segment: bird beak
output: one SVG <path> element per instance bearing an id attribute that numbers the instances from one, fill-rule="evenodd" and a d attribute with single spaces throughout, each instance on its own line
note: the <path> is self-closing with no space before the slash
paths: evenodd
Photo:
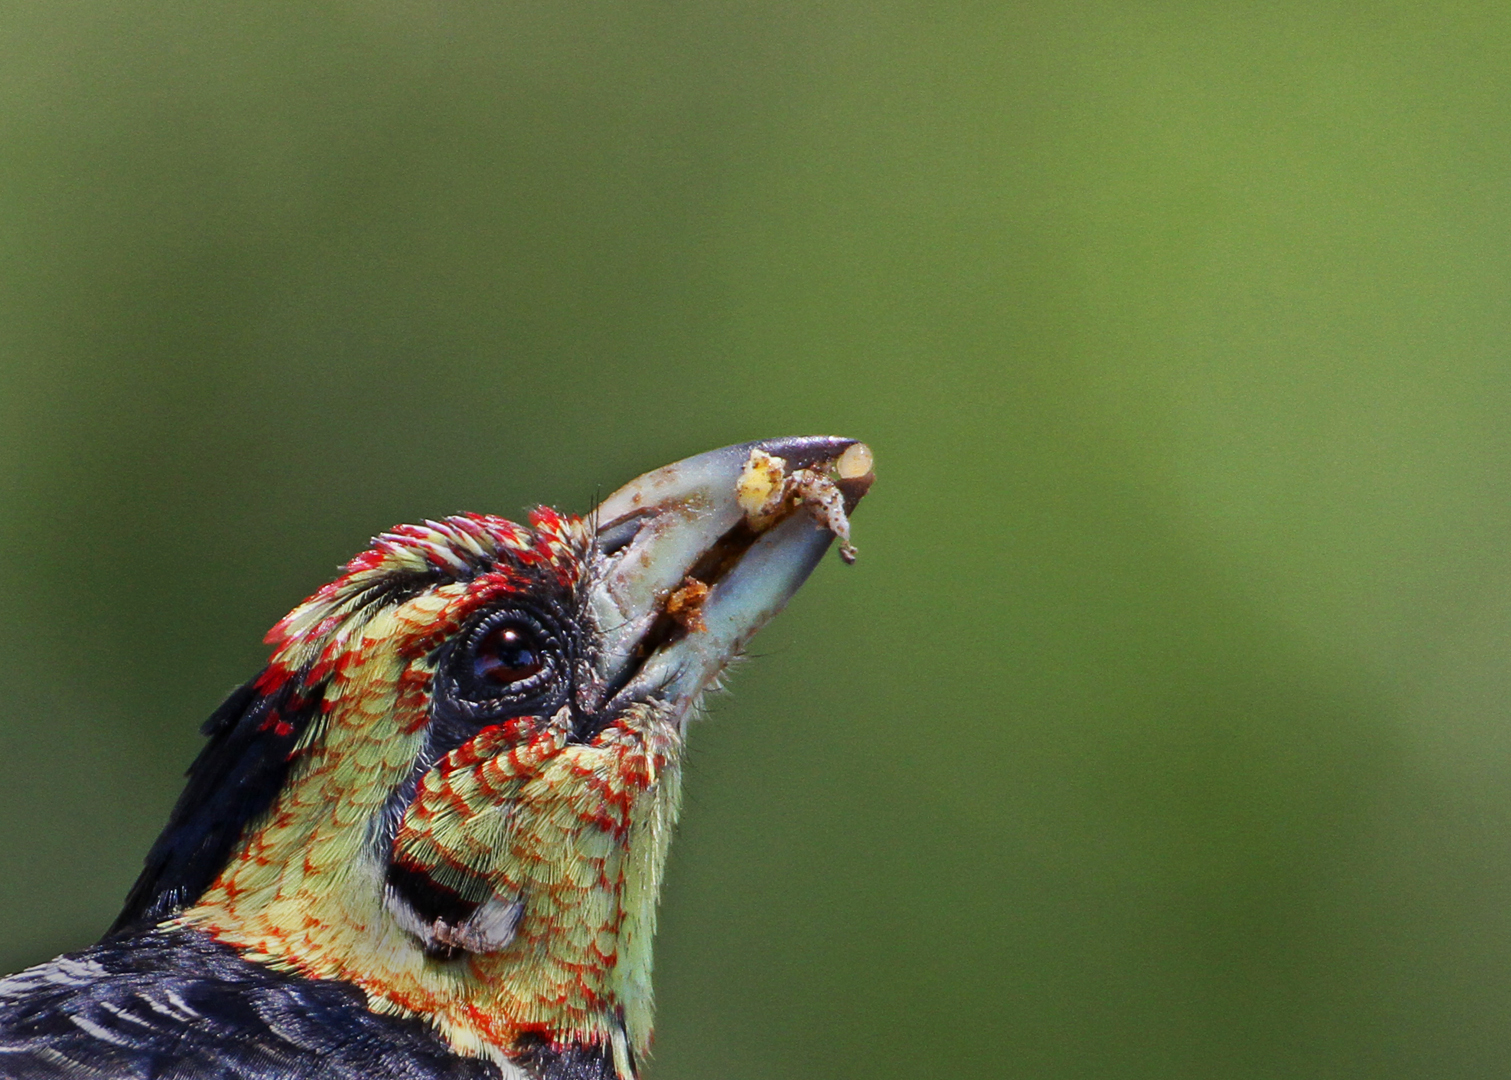
<path id="1" fill-rule="evenodd" d="M 745 443 L 707 452 L 647 473 L 622 487 L 600 505 L 595 520 L 597 554 L 589 601 L 605 643 L 595 663 L 608 705 L 653 697 L 690 706 L 765 623 L 777 614 L 805 580 L 837 536 L 846 561 L 854 561 L 847 518 L 874 479 L 871 451 L 856 440 L 820 435 Z"/>

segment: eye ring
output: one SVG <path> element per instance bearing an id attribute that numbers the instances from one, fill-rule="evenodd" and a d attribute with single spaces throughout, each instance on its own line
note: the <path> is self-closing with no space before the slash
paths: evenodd
<path id="1" fill-rule="evenodd" d="M 472 626 L 457 643 L 448 666 L 449 697 L 466 713 L 483 716 L 534 705 L 558 696 L 566 664 L 563 641 L 549 622 L 528 609 L 505 609 L 492 612 Z"/>

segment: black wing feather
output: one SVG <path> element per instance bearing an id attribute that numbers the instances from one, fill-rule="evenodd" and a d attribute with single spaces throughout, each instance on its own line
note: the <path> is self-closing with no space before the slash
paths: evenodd
<path id="1" fill-rule="evenodd" d="M 38 1080 L 211 1080 L 503 1080 L 499 1068 L 488 1062 L 455 1054 L 421 1021 L 377 1014 L 368 1009 L 364 992 L 348 984 L 281 973 L 246 960 L 195 930 L 175 927 L 107 941 L 0 981 L 0 1076 Z"/>
<path id="2" fill-rule="evenodd" d="M 188 781 L 165 827 L 145 859 L 145 865 L 106 938 L 150 927 L 194 903 L 225 867 L 249 822 L 268 810 L 287 777 L 294 749 L 307 728 L 320 715 L 320 693 L 300 687 L 296 678 L 269 692 L 261 692 L 257 679 L 235 690 L 201 728 L 209 740 L 187 773 Z"/>

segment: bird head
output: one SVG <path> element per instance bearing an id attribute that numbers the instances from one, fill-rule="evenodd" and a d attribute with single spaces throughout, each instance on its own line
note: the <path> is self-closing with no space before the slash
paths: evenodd
<path id="1" fill-rule="evenodd" d="M 377 1011 L 423 1018 L 457 1051 L 527 1071 L 546 1055 L 578 1054 L 607 1076 L 631 1077 L 651 1035 L 651 943 L 665 858 L 678 813 L 682 754 L 688 723 L 733 657 L 798 588 L 836 536 L 851 557 L 846 516 L 872 481 L 869 450 L 852 440 L 816 436 L 733 446 L 678 462 L 629 482 L 584 519 L 538 508 L 524 526 L 491 516 L 463 515 L 388 532 L 270 631 L 271 661 L 259 677 L 233 694 L 205 726 L 209 741 L 113 932 L 128 933 L 169 921 L 199 929 L 257 962 L 303 976 L 354 983 Z"/>

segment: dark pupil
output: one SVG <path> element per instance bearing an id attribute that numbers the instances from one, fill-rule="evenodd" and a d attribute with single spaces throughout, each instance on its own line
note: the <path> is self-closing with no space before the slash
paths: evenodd
<path id="1" fill-rule="evenodd" d="M 543 665 L 532 637 L 528 631 L 512 626 L 504 626 L 490 633 L 480 644 L 474 662 L 474 672 L 479 681 L 501 686 L 508 685 L 530 677 L 539 672 Z"/>

